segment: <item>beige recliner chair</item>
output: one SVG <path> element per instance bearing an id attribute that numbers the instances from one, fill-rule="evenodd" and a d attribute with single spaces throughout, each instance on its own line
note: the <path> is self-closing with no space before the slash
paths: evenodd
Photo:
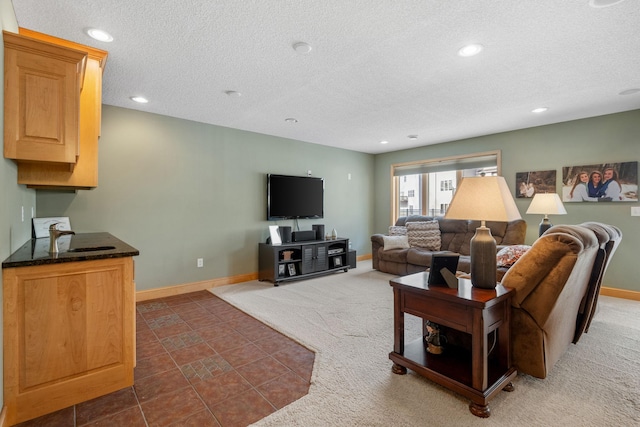
<path id="1" fill-rule="evenodd" d="M 574 225 L 559 225 L 551 228 L 533 244 L 531 248 L 508 270 L 502 281 L 503 286 L 514 288 L 516 292 L 512 301 L 511 330 L 512 359 L 518 371 L 540 378 L 545 378 L 555 364 L 573 341 L 576 330 L 576 321 L 583 299 L 587 292 L 597 254 L 600 247 L 594 232 L 586 227 Z"/>

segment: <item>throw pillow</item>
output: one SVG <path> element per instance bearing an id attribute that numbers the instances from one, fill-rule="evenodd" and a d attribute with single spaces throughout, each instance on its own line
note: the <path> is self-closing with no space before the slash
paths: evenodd
<path id="1" fill-rule="evenodd" d="M 408 238 L 405 234 L 405 236 L 383 236 L 384 246 L 383 250 L 385 251 L 393 249 L 405 249 L 410 247 L 408 242 Z"/>
<path id="2" fill-rule="evenodd" d="M 508 268 L 512 266 L 531 246 L 527 245 L 511 245 L 501 249 L 497 254 L 497 267 L 504 267 Z"/>
<path id="3" fill-rule="evenodd" d="M 407 235 L 407 228 L 404 226 L 390 226 L 389 229 L 389 233 L 387 233 L 391 236 L 398 235 Z"/>
<path id="4" fill-rule="evenodd" d="M 418 247 L 434 251 L 439 251 L 441 246 L 441 236 L 439 227 L 439 223 L 436 219 L 431 221 L 419 222 L 410 222 L 406 224 L 409 243 L 410 247 Z"/>

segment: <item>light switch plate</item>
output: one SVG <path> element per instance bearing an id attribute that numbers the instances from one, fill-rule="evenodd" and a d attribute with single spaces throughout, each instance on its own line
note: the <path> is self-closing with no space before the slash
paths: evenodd
<path id="1" fill-rule="evenodd" d="M 640 216 L 640 207 L 631 207 L 631 216 Z"/>

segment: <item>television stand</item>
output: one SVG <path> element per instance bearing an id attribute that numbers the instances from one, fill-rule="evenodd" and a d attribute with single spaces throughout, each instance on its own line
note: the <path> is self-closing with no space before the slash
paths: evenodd
<path id="1" fill-rule="evenodd" d="M 283 282 L 299 280 L 341 271 L 347 272 L 350 267 L 348 256 L 349 250 L 349 238 L 337 238 L 329 240 L 319 240 L 284 243 L 276 245 L 265 243 L 259 243 L 259 281 L 272 281 L 276 287 Z"/>

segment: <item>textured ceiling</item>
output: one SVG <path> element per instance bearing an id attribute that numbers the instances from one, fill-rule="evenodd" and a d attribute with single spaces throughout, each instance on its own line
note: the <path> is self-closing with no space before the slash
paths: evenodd
<path id="1" fill-rule="evenodd" d="M 85 0 L 12 0 L 20 26 L 110 51 L 104 78 L 103 103 L 202 122 L 369 153 L 379 153 L 640 108 L 640 93 L 619 96 L 619 92 L 640 86 L 640 1 L 626 0 L 608 7 L 590 7 L 590 3 L 617 3 L 610 0 L 322 0 Z M 104 29 L 115 37 L 112 43 L 97 42 L 82 32 L 88 27 Z M 476 57 L 461 58 L 455 52 L 470 42 L 483 44 L 485 50 Z M 303 41 L 313 46 L 308 54 L 297 53 L 291 45 Z M 149 104 L 134 104 L 129 98 L 137 94 L 149 98 Z M 532 114 L 531 109 L 542 106 L 550 108 L 546 113 Z M 242 93 L 238 98 L 224 94 L 228 89 Z M 297 118 L 297 123 L 286 122 L 285 118 Z"/>

